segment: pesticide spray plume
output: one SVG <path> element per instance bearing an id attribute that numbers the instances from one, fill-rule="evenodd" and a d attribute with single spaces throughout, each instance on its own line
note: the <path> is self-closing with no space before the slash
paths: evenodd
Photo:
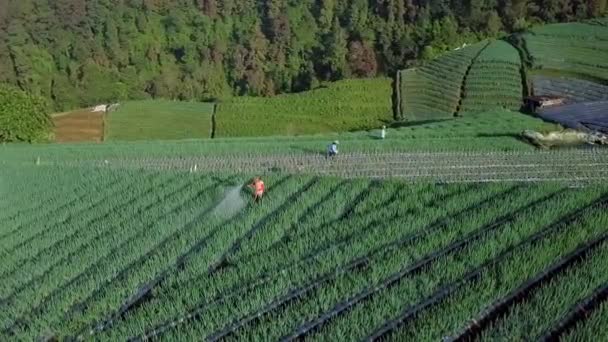
<path id="1" fill-rule="evenodd" d="M 235 215 L 240 211 L 246 206 L 245 201 L 242 197 L 241 192 L 244 185 L 236 185 L 225 189 L 224 195 L 222 199 L 213 210 L 213 214 L 220 217 L 225 218 L 229 218 Z"/>

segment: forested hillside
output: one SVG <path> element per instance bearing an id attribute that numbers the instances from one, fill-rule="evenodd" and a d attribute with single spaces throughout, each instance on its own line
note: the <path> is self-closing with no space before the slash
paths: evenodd
<path id="1" fill-rule="evenodd" d="M 52 100 L 57 110 L 78 107 L 108 101 L 157 97 L 186 100 L 205 100 L 232 95 L 265 95 L 310 89 L 320 82 L 350 77 L 366 77 L 391 73 L 421 59 L 429 59 L 448 49 L 486 37 L 523 29 L 534 23 L 577 20 L 605 13 L 607 0 L 254 0 L 0 0 L 0 83 L 9 83 Z"/>

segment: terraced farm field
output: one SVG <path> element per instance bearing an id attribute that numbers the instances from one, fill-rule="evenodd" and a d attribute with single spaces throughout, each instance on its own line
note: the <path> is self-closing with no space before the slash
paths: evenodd
<path id="1" fill-rule="evenodd" d="M 568 23 L 547 25 L 532 29 L 530 33 L 524 35 L 525 48 L 532 59 L 533 67 L 537 69 L 543 69 L 577 77 L 587 78 L 604 82 L 608 81 L 608 26 L 594 25 L 586 23 Z M 603 22 L 598 20 L 597 24 Z"/>
<path id="2" fill-rule="evenodd" d="M 52 117 L 54 128 L 55 141 L 63 143 L 66 142 L 102 142 L 104 139 L 104 113 L 94 113 L 89 110 L 80 110 L 71 112 L 59 114 Z"/>
<path id="3" fill-rule="evenodd" d="M 363 130 L 381 126 L 392 118 L 391 91 L 391 80 L 387 78 L 348 80 L 335 82 L 310 91 L 293 94 L 285 94 L 267 98 L 259 97 L 235 97 L 217 105 L 215 137 L 242 137 L 280 135 L 294 135 Z"/>
<path id="4" fill-rule="evenodd" d="M 116 111 L 108 114 L 106 122 L 106 140 L 113 141 L 126 141 L 156 139 L 179 139 L 210 138 L 212 134 L 212 117 L 214 109 L 214 104 L 210 103 L 170 101 L 166 100 L 145 100 L 143 101 L 129 101 L 121 104 Z"/>
<path id="5" fill-rule="evenodd" d="M 397 106 L 400 111 L 399 115 L 401 119 L 411 121 L 453 117 L 457 113 L 462 95 L 462 88 L 467 72 L 474 60 L 489 43 L 484 41 L 459 50 L 447 53 L 432 61 L 428 64 L 420 68 L 403 70 L 399 73 L 397 87 L 399 94 Z"/>
<path id="6" fill-rule="evenodd" d="M 518 51 L 511 45 L 504 41 L 494 41 L 488 45 L 474 61 L 464 81 L 464 93 L 462 103 L 459 109 L 459 114 L 470 113 L 477 113 L 499 108 L 517 111 L 522 107 L 523 99 L 521 60 Z"/>
<path id="7" fill-rule="evenodd" d="M 387 130 L 386 140 L 379 139 L 379 130 L 351 132 L 292 137 L 282 136 L 242 138 L 226 138 L 191 140 L 162 141 L 106 142 L 102 144 L 81 144 L 65 146 L 53 145 L 0 145 L 0 164 L 12 162 L 30 165 L 39 158 L 41 163 L 66 163 L 104 159 L 181 158 L 185 159 L 193 157 L 206 156 L 244 155 L 255 156 L 272 154 L 291 155 L 324 155 L 328 143 L 334 140 L 340 140 L 340 153 L 374 153 L 397 152 L 401 153 L 452 152 L 486 152 L 533 151 L 534 147 L 519 138 L 519 134 L 525 129 L 544 131 L 556 130 L 556 125 L 546 123 L 537 118 L 519 113 L 507 111 L 491 111 L 453 119 L 439 120 L 423 123 L 397 124 Z"/>
<path id="8" fill-rule="evenodd" d="M 600 334 L 606 318 L 605 286 L 608 282 L 608 188 L 605 182 L 588 181 L 573 187 L 571 182 L 547 181 L 437 184 L 431 181 L 414 182 L 401 179 L 344 178 L 293 170 L 265 170 L 264 176 L 269 192 L 260 204 L 253 204 L 243 187 L 254 171 L 243 157 L 243 169 L 222 170 L 206 162 L 196 171 L 178 167 L 146 167 L 135 160 L 129 165 L 92 159 L 85 154 L 69 163 L 26 164 L 10 157 L 3 160 L 0 176 L 0 275 L 0 340 L 72 337 L 108 341 L 159 338 L 169 340 L 291 340 L 304 338 L 326 340 L 438 340 L 445 336 L 465 340 L 547 335 L 576 337 Z M 490 160 L 512 165 L 513 161 L 492 154 L 486 159 L 469 159 L 472 165 L 484 165 Z M 439 155 L 442 170 L 448 170 L 464 157 Z M 387 161 L 373 157 L 370 166 L 402 159 L 394 154 Z M 523 157 L 541 161 L 543 154 L 527 153 Z M 360 161 L 349 166 L 353 171 L 366 168 Z M 580 302 L 590 309 L 583 315 L 578 311 Z M 600 151 L 596 162 L 605 163 L 606 154 Z M 564 160 L 577 161 L 565 150 Z M 415 167 L 425 160 L 410 160 Z M 303 167 L 316 167 L 310 160 Z"/>

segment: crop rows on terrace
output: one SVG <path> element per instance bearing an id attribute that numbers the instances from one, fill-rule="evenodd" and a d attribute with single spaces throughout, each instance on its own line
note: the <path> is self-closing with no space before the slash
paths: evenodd
<path id="1" fill-rule="evenodd" d="M 549 25 L 533 29 L 531 33 L 524 35 L 525 44 L 533 62 L 533 67 L 539 69 L 547 69 L 599 80 L 608 80 L 608 27 L 600 25 L 592 25 L 584 23 L 570 23 Z"/>
<path id="2" fill-rule="evenodd" d="M 339 140 L 341 144 L 340 149 L 342 153 L 363 152 L 373 153 L 382 152 L 512 151 L 531 151 L 534 147 L 516 138 L 525 128 L 540 131 L 555 129 L 555 125 L 546 123 L 542 120 L 531 116 L 503 110 L 498 110 L 485 113 L 472 114 L 456 119 L 446 119 L 423 123 L 398 124 L 387 128 L 387 138 L 383 140 L 377 138 L 379 131 L 344 132 L 337 134 L 325 134 L 291 137 L 256 137 L 252 138 L 167 141 L 145 141 L 125 142 L 107 141 L 103 144 L 81 144 L 61 145 L 57 144 L 35 145 L 0 145 L 0 168 L 13 164 L 33 167 L 39 159 L 41 165 L 60 163 L 80 162 L 94 160 L 129 159 L 173 157 L 188 158 L 194 155 L 219 156 L 235 154 L 257 156 L 273 154 L 296 154 L 303 155 L 324 154 L 329 141 Z"/>
<path id="3" fill-rule="evenodd" d="M 100 167 L 123 168 L 177 169 L 194 171 L 194 164 L 197 172 L 220 171 L 247 173 L 265 173 L 278 171 L 291 174 L 302 174 L 332 176 L 351 178 L 363 177 L 386 178 L 398 178 L 412 180 L 427 180 L 439 182 L 463 182 L 511 180 L 530 181 L 553 180 L 576 181 L 600 180 L 608 178 L 608 172 L 605 168 L 608 164 L 608 154 L 602 149 L 589 149 L 538 153 L 508 152 L 478 153 L 360 153 L 344 154 L 331 161 L 320 155 L 311 155 L 307 156 L 293 155 L 240 156 L 206 157 L 181 159 L 173 158 L 157 158 L 125 160 L 111 160 L 109 167 L 102 163 Z"/>
<path id="4" fill-rule="evenodd" d="M 268 98 L 260 97 L 236 97 L 228 101 L 218 104 L 215 119 L 216 124 L 215 137 L 286 135 L 314 134 L 332 132 L 363 130 L 381 126 L 383 122 L 390 119 L 392 115 L 390 79 L 385 78 L 361 80 L 348 80 L 332 83 L 310 91 L 294 94 L 283 94 Z"/>
<path id="5" fill-rule="evenodd" d="M 474 333 L 480 338 L 517 337 L 531 325 L 538 336 L 555 328 L 581 302 L 595 295 L 608 278 L 608 269 L 603 265 L 608 249 L 608 188 L 601 186 L 578 189 L 565 188 L 559 184 L 461 184 L 438 186 L 428 184 L 279 175 L 266 177 L 269 193 L 259 206 L 246 202 L 242 209 L 223 216 L 215 210 L 225 188 L 245 181 L 237 176 L 216 177 L 182 172 L 42 167 L 27 171 L 18 183 L 27 191 L 27 177 L 46 177 L 67 185 L 67 178 L 92 172 L 86 186 L 91 191 L 78 206 L 63 207 L 73 189 L 47 185 L 58 197 L 58 218 L 41 216 L 22 225 L 29 235 L 10 239 L 13 252 L 4 254 L 0 307 L 3 339 L 33 339 L 43 336 L 94 338 L 104 340 L 160 338 L 217 340 L 232 337 L 250 340 L 288 340 L 301 337 L 346 340 L 381 337 L 421 340 L 468 333 L 471 319 L 488 323 Z M 579 336 L 593 332 L 601 326 L 604 299 L 600 295 L 591 312 L 561 334 Z M 20 221 L 12 221 L 1 230 L 12 231 Z M 14 199 L 21 205 L 28 191 Z M 47 191 L 39 204 L 46 205 Z M 7 202 L 1 205 L 15 213 Z"/>
<path id="6" fill-rule="evenodd" d="M 399 83 L 401 118 L 410 121 L 453 117 L 457 111 L 461 99 L 463 83 L 468 70 L 476 57 L 489 44 L 485 41 L 465 48 L 447 53 L 419 68 L 404 70 L 400 72 Z"/>
<path id="7" fill-rule="evenodd" d="M 521 63 L 518 51 L 506 41 L 494 41 L 487 46 L 475 60 L 464 82 L 464 93 L 462 103 L 459 109 L 459 114 L 468 113 L 483 112 L 493 109 L 500 108 L 518 111 L 522 104 L 522 86 Z"/>
<path id="8" fill-rule="evenodd" d="M 120 104 L 116 111 L 111 112 L 106 115 L 105 140 L 116 140 L 125 141 L 153 139 L 164 139 L 209 138 L 212 132 L 212 117 L 215 104 L 209 103 L 172 101 L 155 99 L 157 100 L 129 101 Z"/>

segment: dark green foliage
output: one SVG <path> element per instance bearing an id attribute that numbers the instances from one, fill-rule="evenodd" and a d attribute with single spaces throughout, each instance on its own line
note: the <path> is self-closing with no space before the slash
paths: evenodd
<path id="1" fill-rule="evenodd" d="M 139 0 L 124 1 L 103 0 L 1 0 L 0 5 L 0 82 L 16 85 L 29 92 L 51 100 L 57 110 L 127 99 L 163 98 L 202 101 L 234 95 L 272 95 L 277 93 L 308 90 L 324 81 L 392 74 L 422 58 L 430 59 L 461 44 L 526 28 L 532 23 L 575 20 L 601 15 L 606 9 L 606 1 L 554 0 L 395 1 L 339 0 Z"/>
<path id="2" fill-rule="evenodd" d="M 46 101 L 41 97 L 29 95 L 12 86 L 0 85 L 0 142 L 38 142 L 48 140 L 49 136 L 50 128 L 52 124 L 48 114 L 48 107 Z"/>

